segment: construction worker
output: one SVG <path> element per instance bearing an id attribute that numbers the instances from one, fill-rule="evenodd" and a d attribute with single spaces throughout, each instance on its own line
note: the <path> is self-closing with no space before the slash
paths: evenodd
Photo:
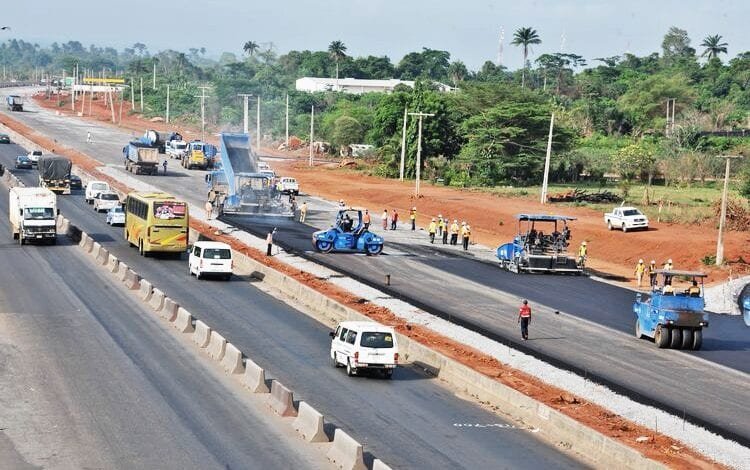
<path id="1" fill-rule="evenodd" d="M 462 231 L 462 240 L 463 250 L 467 252 L 469 244 L 470 239 L 471 231 L 470 225 L 467 224 L 463 226 Z"/>
<path id="2" fill-rule="evenodd" d="M 639 260 L 635 268 L 634 273 L 636 277 L 637 285 L 638 288 L 640 288 L 642 284 L 642 280 L 644 273 L 645 272 L 647 268 L 644 263 L 643 259 L 639 259 Z"/>
<path id="3" fill-rule="evenodd" d="M 212 216 L 213 208 L 211 201 L 206 201 L 205 205 L 205 209 L 207 220 L 211 220 Z"/>
<path id="4" fill-rule="evenodd" d="M 651 261 L 648 267 L 648 272 L 650 285 L 652 288 L 657 285 L 657 275 L 656 271 L 658 268 L 656 264 L 655 260 L 651 260 Z"/>
<path id="5" fill-rule="evenodd" d="M 396 230 L 398 221 L 398 213 L 396 209 L 394 208 L 392 213 L 391 222 L 391 230 Z"/>
<path id="6" fill-rule="evenodd" d="M 445 216 L 443 224 L 444 226 L 442 234 L 442 244 L 444 244 L 444 245 L 448 243 L 448 231 L 449 229 L 448 224 L 448 220 L 447 216 Z"/>
<path id="7" fill-rule="evenodd" d="M 343 209 L 347 206 L 345 206 L 345 201 L 342 199 L 340 199 L 339 204 L 339 209 Z"/>
<path id="8" fill-rule="evenodd" d="M 664 263 L 663 268 L 664 271 L 670 271 L 674 268 L 673 267 L 672 259 L 670 258 Z M 671 287 L 672 276 L 670 275 L 665 275 L 664 278 L 664 284 L 666 285 L 670 285 Z"/>
<path id="9" fill-rule="evenodd" d="M 437 236 L 442 238 L 442 234 L 444 226 L 444 220 L 442 214 L 439 214 L 437 224 Z"/>
<path id="10" fill-rule="evenodd" d="M 692 297 L 699 297 L 700 295 L 700 288 L 698 285 L 696 280 L 693 280 L 691 285 L 686 291 L 687 294 Z"/>
<path id="11" fill-rule="evenodd" d="M 451 235 L 451 239 L 450 244 L 454 246 L 456 246 L 459 232 L 459 227 L 458 223 L 456 219 L 454 219 L 453 223 L 450 228 Z"/>
<path id="12" fill-rule="evenodd" d="M 582 269 L 585 265 L 585 263 L 587 256 L 587 243 L 584 239 L 584 241 L 582 241 L 579 247 L 578 254 L 578 264 Z"/>
<path id="13" fill-rule="evenodd" d="M 431 245 L 432 244 L 434 244 L 434 241 L 437 228 L 437 224 L 435 218 L 432 218 L 428 228 L 428 231 Z"/>
<path id="14" fill-rule="evenodd" d="M 410 217 L 411 225 L 411 230 L 414 231 L 416 230 L 416 207 L 413 207 L 410 212 L 409 219 Z"/>
<path id="15" fill-rule="evenodd" d="M 273 243 L 273 236 L 276 232 L 276 228 L 274 228 L 274 229 L 268 232 L 266 240 L 267 246 L 267 250 L 266 255 L 271 257 L 272 253 Z"/>
<path id="16" fill-rule="evenodd" d="M 305 201 L 300 207 L 300 213 L 299 222 L 305 222 L 306 215 L 307 209 L 307 202 Z"/>
<path id="17" fill-rule="evenodd" d="M 388 212 L 385 208 L 381 216 L 382 226 L 383 230 L 388 230 Z"/>
<path id="18" fill-rule="evenodd" d="M 517 323 L 521 324 L 521 334 L 523 341 L 528 340 L 528 328 L 530 323 L 531 317 L 531 309 L 526 299 L 524 299 L 521 306 L 519 310 L 519 314 Z"/>
<path id="19" fill-rule="evenodd" d="M 167 168 L 168 164 L 166 159 L 165 159 L 162 164 L 165 176 L 167 173 Z"/>
<path id="20" fill-rule="evenodd" d="M 91 143 L 93 142 L 92 135 L 90 131 L 87 131 L 86 143 Z"/>
<path id="21" fill-rule="evenodd" d="M 369 210 L 365 209 L 365 212 L 363 216 L 363 230 L 368 230 L 369 227 L 371 223 L 371 217 L 369 213 Z"/>

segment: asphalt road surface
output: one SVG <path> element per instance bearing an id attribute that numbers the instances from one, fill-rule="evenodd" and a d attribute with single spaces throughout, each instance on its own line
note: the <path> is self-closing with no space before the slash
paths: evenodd
<path id="1" fill-rule="evenodd" d="M 67 468 L 161 468 L 165 469 L 328 468 L 325 457 L 308 455 L 294 434 L 260 404 L 253 409 L 226 387 L 219 371 L 213 372 L 184 351 L 184 347 L 134 296 L 128 295 L 106 271 L 96 266 L 63 236 L 57 246 L 20 245 L 12 240 L 8 218 L 8 192 L 0 185 L 0 347 L 0 469 Z"/>
<path id="2" fill-rule="evenodd" d="M 333 369 L 328 362 L 330 340 L 327 328 L 255 287 L 249 280 L 236 277 L 230 282 L 198 280 L 187 275 L 186 259 L 143 258 L 124 241 L 122 227 L 109 227 L 104 222 L 104 214 L 96 214 L 80 194 L 58 197 L 58 205 L 65 216 L 177 302 L 226 336 L 228 340 L 295 392 L 295 398 L 307 401 L 331 421 L 344 429 L 365 445 L 367 451 L 396 468 L 569 468 L 582 466 L 581 462 L 536 438 L 529 430 L 514 427 L 512 423 L 472 403 L 459 398 L 432 378 L 412 367 L 403 367 L 396 371 L 392 381 L 372 377 L 347 377 L 343 369 Z M 19 147 L 0 147 L 0 161 L 6 165 Z M 34 171 L 18 171 L 18 175 L 27 183 L 34 183 Z"/>

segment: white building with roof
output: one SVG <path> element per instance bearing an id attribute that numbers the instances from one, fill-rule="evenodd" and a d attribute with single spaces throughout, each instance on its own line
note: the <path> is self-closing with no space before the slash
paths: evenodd
<path id="1" fill-rule="evenodd" d="M 333 78 L 303 77 L 296 80 L 296 90 L 307 92 L 317 92 L 336 91 L 354 94 L 361 94 L 373 92 L 386 93 L 392 92 L 398 84 L 405 85 L 413 88 L 415 83 L 414 81 L 395 79 L 385 79 L 381 80 L 369 79 L 341 78 L 337 79 Z M 453 91 L 452 87 L 436 82 L 436 84 L 441 91 Z"/>

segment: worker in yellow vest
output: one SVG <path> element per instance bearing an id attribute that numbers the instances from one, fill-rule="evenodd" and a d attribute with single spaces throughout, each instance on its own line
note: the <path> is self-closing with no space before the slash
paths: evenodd
<path id="1" fill-rule="evenodd" d="M 640 288 L 642 284 L 642 280 L 645 272 L 647 268 L 644 263 L 644 259 L 639 259 L 638 263 L 636 265 L 634 272 L 636 279 L 637 283 L 637 287 Z"/>
<path id="2" fill-rule="evenodd" d="M 583 268 L 584 267 L 587 256 L 587 243 L 584 239 L 584 241 L 582 241 L 579 247 L 578 254 L 578 263 L 579 267 Z"/>
<path id="3" fill-rule="evenodd" d="M 454 219 L 453 223 L 450 228 L 451 238 L 450 244 L 454 246 L 456 246 L 459 232 L 459 227 L 458 223 L 456 219 Z"/>
<path id="4" fill-rule="evenodd" d="M 416 207 L 413 207 L 410 212 L 409 219 L 410 217 L 411 225 L 411 229 L 413 232 L 416 228 L 416 215 L 417 215 L 416 211 Z"/>
<path id="5" fill-rule="evenodd" d="M 430 223 L 428 227 L 428 231 L 430 240 L 430 243 L 433 244 L 434 242 L 435 237 L 437 229 L 437 224 L 435 218 L 432 218 Z"/>
<path id="6" fill-rule="evenodd" d="M 467 224 L 463 226 L 462 231 L 462 240 L 463 250 L 467 252 L 469 244 L 471 233 L 471 229 L 470 225 Z"/>

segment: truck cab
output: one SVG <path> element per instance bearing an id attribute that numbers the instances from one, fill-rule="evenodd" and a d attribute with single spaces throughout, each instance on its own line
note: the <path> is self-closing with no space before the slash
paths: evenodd
<path id="1" fill-rule="evenodd" d="M 48 189 L 36 187 L 13 187 L 9 193 L 9 217 L 13 238 L 18 240 L 21 245 L 30 242 L 44 242 L 52 244 L 56 243 L 56 195 Z"/>

